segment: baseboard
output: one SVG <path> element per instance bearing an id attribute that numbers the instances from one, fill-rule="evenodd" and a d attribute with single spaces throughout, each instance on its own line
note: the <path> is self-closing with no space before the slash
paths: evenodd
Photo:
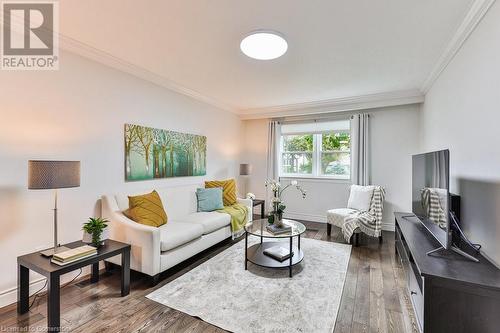
<path id="1" fill-rule="evenodd" d="M 301 220 L 308 221 L 323 223 L 327 223 L 326 215 L 322 215 L 306 214 L 295 212 L 286 212 L 284 215 L 285 218 Z M 387 221 L 383 221 L 382 224 L 382 230 L 387 231 L 395 231 L 395 225 L 393 221 L 389 222 Z"/>
<path id="2" fill-rule="evenodd" d="M 390 231 L 394 232 L 395 230 L 395 225 L 394 221 L 390 222 L 384 221 L 382 221 L 382 230 L 386 231 Z"/>
<path id="3" fill-rule="evenodd" d="M 0 292 L 0 307 L 8 306 L 9 305 L 17 302 L 17 287 L 14 287 L 10 288 Z M 42 277 L 30 282 L 30 295 L 31 295 L 41 288 L 42 288 L 45 282 L 46 278 Z"/>
<path id="4" fill-rule="evenodd" d="M 17 302 L 17 286 L 4 290 L 0 292 L 0 308 L 13 304 Z M 39 277 L 30 281 L 30 297 L 44 286 L 46 278 L 44 277 Z M 68 273 L 61 277 L 61 285 L 62 285 L 72 280 L 79 272 L 77 269 L 76 271 Z M 90 270 L 87 266 L 82 269 L 82 273 L 80 278 L 90 274 Z M 101 262 L 100 269 L 104 267 Z M 44 291 L 45 289 L 41 290 Z"/>
<path id="5" fill-rule="evenodd" d="M 327 222 L 326 217 L 326 215 L 320 215 L 306 214 L 295 212 L 286 212 L 284 215 L 285 218 L 300 220 L 316 222 L 325 223 Z"/>

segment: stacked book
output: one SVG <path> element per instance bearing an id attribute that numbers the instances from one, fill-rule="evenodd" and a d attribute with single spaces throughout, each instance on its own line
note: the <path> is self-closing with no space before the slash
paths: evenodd
<path id="1" fill-rule="evenodd" d="M 54 254 L 51 260 L 52 263 L 63 266 L 76 261 L 92 256 L 97 254 L 97 248 L 87 245 L 78 247 L 69 250 Z"/>
<path id="2" fill-rule="evenodd" d="M 267 231 L 274 235 L 284 234 L 286 233 L 290 233 L 292 230 L 291 226 L 287 225 L 281 226 L 283 227 L 278 227 L 273 224 L 267 226 Z"/>
<path id="3" fill-rule="evenodd" d="M 263 253 L 268 256 L 278 261 L 282 262 L 290 258 L 290 256 L 293 256 L 293 251 L 292 253 L 286 248 L 279 245 L 278 245 L 271 247 L 264 250 Z"/>

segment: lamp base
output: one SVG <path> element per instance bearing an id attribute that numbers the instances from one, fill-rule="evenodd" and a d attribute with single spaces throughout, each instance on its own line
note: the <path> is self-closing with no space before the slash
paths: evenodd
<path id="1" fill-rule="evenodd" d="M 40 252 L 41 255 L 45 257 L 51 257 L 56 253 L 65 252 L 63 251 L 71 250 L 68 248 L 63 246 L 59 246 L 55 248 L 51 248 Z"/>

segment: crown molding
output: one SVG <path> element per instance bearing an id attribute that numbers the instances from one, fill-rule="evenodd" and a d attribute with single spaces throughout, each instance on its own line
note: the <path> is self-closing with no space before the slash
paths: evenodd
<path id="1" fill-rule="evenodd" d="M 160 75 L 84 43 L 59 33 L 59 44 L 61 49 L 84 57 L 118 70 L 132 75 L 160 86 L 217 108 L 237 114 L 243 119 L 258 119 L 274 117 L 296 116 L 323 113 L 349 111 L 392 106 L 422 103 L 426 94 L 440 75 L 444 70 L 496 0 L 475 0 L 455 33 L 425 80 L 419 90 L 398 91 L 316 101 L 260 108 L 240 109 L 178 84 Z"/>
<path id="2" fill-rule="evenodd" d="M 420 89 L 425 95 L 428 92 L 434 83 L 452 60 L 470 35 L 474 30 L 491 7 L 495 0 L 475 0 L 455 33 L 448 43 L 443 52 L 422 85 Z"/>
<path id="3" fill-rule="evenodd" d="M 240 118 L 244 120 L 294 116 L 300 116 L 312 114 L 339 112 L 361 110 L 393 106 L 424 103 L 424 95 L 418 90 L 407 90 L 405 91 L 397 91 L 364 95 L 342 98 L 331 99 L 286 105 L 262 108 L 240 110 Z"/>
<path id="4" fill-rule="evenodd" d="M 78 55 L 92 60 L 123 72 L 127 73 L 175 92 L 181 94 L 223 110 L 235 113 L 236 107 L 227 104 L 219 101 L 176 83 L 160 75 L 103 51 L 59 33 L 59 44 L 61 49 Z"/>

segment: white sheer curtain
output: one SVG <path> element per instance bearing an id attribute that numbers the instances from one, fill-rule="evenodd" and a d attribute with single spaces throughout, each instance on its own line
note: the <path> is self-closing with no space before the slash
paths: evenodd
<path id="1" fill-rule="evenodd" d="M 369 135 L 369 114 L 356 114 L 351 117 L 351 177 L 353 184 L 362 185 L 370 185 L 370 168 Z"/>
<path id="2" fill-rule="evenodd" d="M 278 180 L 279 176 L 279 161 L 281 130 L 281 126 L 279 122 L 275 120 L 271 120 L 268 125 L 268 136 L 267 159 L 267 179 L 269 180 L 274 179 Z M 266 191 L 266 212 L 269 207 L 272 198 L 272 194 L 271 190 L 267 188 Z"/>

